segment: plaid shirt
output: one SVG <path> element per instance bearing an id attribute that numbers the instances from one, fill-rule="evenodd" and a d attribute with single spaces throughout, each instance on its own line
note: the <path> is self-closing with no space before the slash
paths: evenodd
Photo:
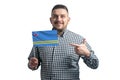
<path id="1" fill-rule="evenodd" d="M 84 38 L 81 36 L 70 31 L 66 29 L 62 35 L 60 36 L 58 36 L 59 44 L 59 46 L 51 47 L 37 47 L 35 48 L 33 47 L 28 59 L 34 56 L 32 55 L 35 54 L 36 54 L 36 56 L 39 60 L 41 67 L 41 80 L 80 80 L 79 77 L 79 64 L 78 64 L 80 57 L 82 58 L 85 64 L 89 67 L 94 69 L 98 67 L 98 63 L 99 63 L 98 59 L 95 55 L 93 51 L 92 49 L 91 51 L 91 48 L 88 43 L 86 45 L 88 49 L 89 51 L 90 49 L 91 54 L 89 58 L 86 58 L 88 57 L 78 55 L 74 50 L 74 47 L 68 44 L 72 43 L 81 44 Z"/>

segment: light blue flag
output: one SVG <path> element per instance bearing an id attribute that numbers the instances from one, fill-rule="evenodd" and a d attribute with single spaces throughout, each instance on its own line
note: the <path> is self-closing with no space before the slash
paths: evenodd
<path id="1" fill-rule="evenodd" d="M 42 47 L 45 46 L 58 46 L 58 40 L 57 31 L 55 30 L 48 30 L 46 31 L 33 31 L 32 34 L 33 42 L 33 46 L 37 47 L 38 46 Z"/>

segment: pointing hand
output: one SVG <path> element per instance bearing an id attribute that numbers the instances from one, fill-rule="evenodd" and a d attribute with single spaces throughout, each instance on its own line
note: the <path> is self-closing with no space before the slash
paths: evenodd
<path id="1" fill-rule="evenodd" d="M 86 44 L 87 43 L 85 39 L 84 38 L 82 44 L 79 45 L 79 44 L 70 43 L 72 44 L 69 44 L 75 48 L 75 51 L 77 54 L 83 56 L 81 55 L 88 57 L 90 56 L 90 51 L 87 49 Z"/>

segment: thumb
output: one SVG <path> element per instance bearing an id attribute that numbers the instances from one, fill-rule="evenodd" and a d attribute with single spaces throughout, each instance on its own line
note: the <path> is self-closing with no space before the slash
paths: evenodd
<path id="1" fill-rule="evenodd" d="M 86 42 L 87 44 L 85 37 L 82 42 L 82 44 L 85 44 L 86 46 Z"/>

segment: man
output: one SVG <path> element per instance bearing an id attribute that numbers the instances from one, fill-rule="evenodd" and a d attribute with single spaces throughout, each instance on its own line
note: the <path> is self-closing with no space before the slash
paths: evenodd
<path id="1" fill-rule="evenodd" d="M 68 22 L 70 21 L 69 13 L 67 7 L 64 5 L 55 5 L 52 10 L 51 14 L 50 21 L 53 27 L 53 29 L 58 31 L 58 34 L 59 46 L 49 47 L 33 47 L 33 48 L 30 54 L 28 60 L 29 58 L 28 66 L 30 69 L 35 70 L 41 65 L 41 80 L 80 80 L 79 77 L 79 65 L 78 63 L 80 58 L 82 58 L 85 64 L 89 67 L 93 69 L 96 69 L 98 67 L 98 63 L 99 63 L 98 59 L 89 45 L 83 37 L 79 35 L 68 30 L 67 29 Z M 34 57 L 34 54 L 36 54 L 36 57 Z"/>

